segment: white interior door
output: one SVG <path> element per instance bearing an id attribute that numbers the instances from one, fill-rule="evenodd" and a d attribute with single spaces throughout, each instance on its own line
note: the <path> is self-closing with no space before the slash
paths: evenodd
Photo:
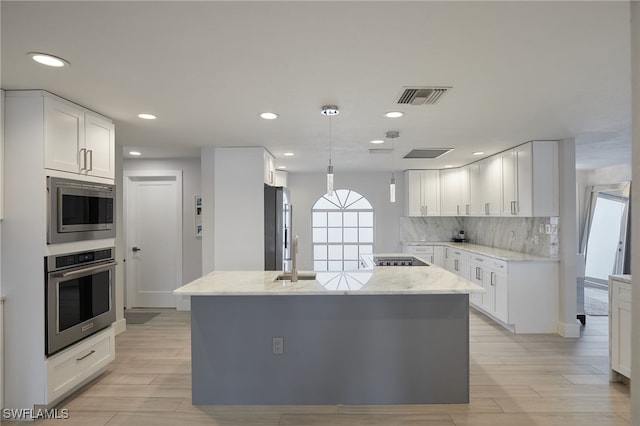
<path id="1" fill-rule="evenodd" d="M 178 176 L 128 176 L 128 187 L 127 202 L 125 206 L 127 251 L 127 307 L 176 307 L 176 298 L 173 294 L 173 290 L 181 286 L 182 228 L 181 181 Z"/>

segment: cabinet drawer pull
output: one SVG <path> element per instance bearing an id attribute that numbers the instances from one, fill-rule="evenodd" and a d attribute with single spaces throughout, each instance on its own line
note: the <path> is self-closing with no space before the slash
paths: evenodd
<path id="1" fill-rule="evenodd" d="M 496 282 L 496 274 L 493 272 L 491 272 L 491 277 L 490 284 L 493 286 L 495 286 Z"/>
<path id="2" fill-rule="evenodd" d="M 76 358 L 76 361 L 80 361 L 85 359 L 92 355 L 96 352 L 95 350 L 91 350 L 90 352 L 83 356 L 79 358 Z"/>
<path id="3" fill-rule="evenodd" d="M 87 169 L 87 171 L 92 171 L 93 169 L 93 152 L 94 151 L 90 150 L 85 151 L 88 153 L 89 157 L 89 166 Z"/>
<path id="4" fill-rule="evenodd" d="M 476 258 L 474 259 L 480 262 L 483 262 L 485 260 L 481 258 Z"/>
<path id="5" fill-rule="evenodd" d="M 81 164 L 80 171 L 84 171 L 87 170 L 87 151 L 85 148 L 81 148 L 80 150 L 81 160 L 82 166 Z"/>
<path id="6" fill-rule="evenodd" d="M 459 270 L 458 265 L 458 261 L 456 258 L 454 261 L 454 270 L 457 271 Z"/>
<path id="7" fill-rule="evenodd" d="M 456 207 L 457 209 L 457 213 L 455 214 L 460 215 L 460 205 L 457 205 Z"/>
<path id="8" fill-rule="evenodd" d="M 470 215 L 470 206 L 471 205 L 467 204 L 466 203 L 465 208 L 466 215 Z"/>
<path id="9" fill-rule="evenodd" d="M 490 209 L 490 203 L 485 203 L 485 215 L 489 215 Z"/>

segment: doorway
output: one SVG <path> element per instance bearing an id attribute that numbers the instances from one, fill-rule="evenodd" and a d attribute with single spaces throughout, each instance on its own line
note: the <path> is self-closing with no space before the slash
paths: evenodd
<path id="1" fill-rule="evenodd" d="M 586 225 L 584 230 L 582 246 L 585 257 L 584 290 L 585 313 L 593 315 L 608 315 L 608 280 L 610 275 L 629 273 L 629 204 L 630 182 L 619 184 L 594 186 L 590 188 L 590 195 L 586 211 Z"/>
<path id="2" fill-rule="evenodd" d="M 158 172 L 138 171 L 125 172 L 124 217 L 125 227 L 126 257 L 125 273 L 126 295 L 125 305 L 127 309 L 136 308 L 177 308 L 177 298 L 172 291 L 182 285 L 182 171 L 162 171 Z"/>

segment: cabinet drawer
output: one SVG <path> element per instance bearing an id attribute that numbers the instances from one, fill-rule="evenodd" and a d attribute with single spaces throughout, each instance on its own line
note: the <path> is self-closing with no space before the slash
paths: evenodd
<path id="1" fill-rule="evenodd" d="M 432 246 L 424 246 L 420 245 L 422 246 L 407 246 L 407 252 L 413 254 L 433 254 L 434 252 L 434 247 Z"/>
<path id="2" fill-rule="evenodd" d="M 449 247 L 447 247 L 446 250 L 445 254 L 446 258 L 450 258 L 463 260 L 464 261 L 468 261 L 470 257 L 469 253 L 463 250 L 455 248 Z"/>
<path id="3" fill-rule="evenodd" d="M 85 380 L 105 366 L 115 358 L 114 337 L 114 328 L 110 328 L 58 354 L 51 357 L 47 360 L 47 386 L 48 390 L 47 401 L 49 403 L 59 398 L 79 385 Z"/>

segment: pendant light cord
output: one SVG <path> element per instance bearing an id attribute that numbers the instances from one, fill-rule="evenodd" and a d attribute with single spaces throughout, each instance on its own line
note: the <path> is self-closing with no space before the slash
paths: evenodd
<path id="1" fill-rule="evenodd" d="M 333 116 L 329 115 L 329 137 L 330 135 L 329 142 L 329 166 L 331 166 L 332 154 L 332 117 Z"/>

